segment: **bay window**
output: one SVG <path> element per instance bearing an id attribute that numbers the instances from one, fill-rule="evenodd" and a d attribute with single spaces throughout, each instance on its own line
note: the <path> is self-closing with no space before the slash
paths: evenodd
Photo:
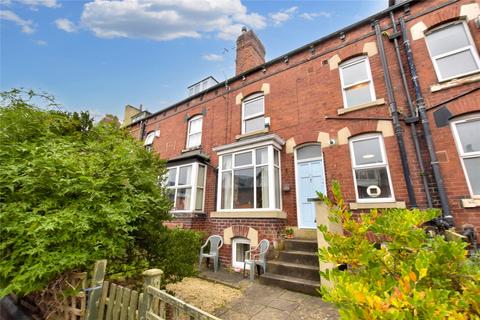
<path id="1" fill-rule="evenodd" d="M 457 149 L 459 153 L 470 193 L 475 198 L 480 198 L 480 114 L 477 113 L 455 120 L 451 123 L 452 129 L 454 133 Z"/>
<path id="2" fill-rule="evenodd" d="M 261 210 L 273 210 L 281 208 L 280 189 L 280 159 L 279 150 L 272 145 L 268 145 L 246 150 L 240 150 L 236 152 L 225 153 L 220 156 L 219 175 L 218 201 L 217 205 L 219 210 L 250 210 L 254 209 Z"/>
<path id="3" fill-rule="evenodd" d="M 350 148 L 354 180 L 356 193 L 357 202 L 390 202 L 394 201 L 393 191 L 388 164 L 386 156 L 384 144 L 382 136 L 378 134 L 367 134 L 350 139 Z"/>
<path id="4" fill-rule="evenodd" d="M 480 71 L 480 62 L 477 50 L 472 38 L 466 21 L 456 21 L 441 26 L 426 33 L 426 43 L 439 81 L 443 81 L 475 73 Z"/>
<path id="5" fill-rule="evenodd" d="M 363 56 L 359 57 L 356 57 L 342 63 L 339 68 L 340 70 L 340 77 L 344 104 L 344 108 L 356 106 L 375 101 L 376 99 L 372 78 L 369 61 L 367 56 Z"/>
<path id="6" fill-rule="evenodd" d="M 204 208 L 204 194 L 206 175 L 206 166 L 195 162 L 195 163 L 177 166 L 172 166 L 168 168 L 166 187 L 169 191 L 170 200 L 173 202 L 173 211 L 182 212 L 191 212 L 196 211 L 203 212 Z"/>

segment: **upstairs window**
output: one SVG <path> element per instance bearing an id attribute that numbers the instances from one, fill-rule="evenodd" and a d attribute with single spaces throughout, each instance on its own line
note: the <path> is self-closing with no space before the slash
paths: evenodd
<path id="1" fill-rule="evenodd" d="M 187 145 L 187 148 L 192 148 L 201 145 L 202 131 L 203 117 L 200 115 L 194 117 L 188 121 Z"/>
<path id="2" fill-rule="evenodd" d="M 468 116 L 452 122 L 452 128 L 460 157 L 471 195 L 476 198 L 480 197 L 480 114 L 478 114 Z"/>
<path id="3" fill-rule="evenodd" d="M 242 134 L 250 133 L 251 132 L 261 130 L 265 128 L 264 105 L 264 98 L 263 94 L 255 94 L 243 100 L 242 107 Z"/>
<path id="4" fill-rule="evenodd" d="M 155 131 L 151 131 L 153 132 L 148 133 L 145 139 L 144 144 L 145 149 L 147 149 L 149 151 L 153 150 L 152 149 L 153 143 L 155 136 Z"/>
<path id="5" fill-rule="evenodd" d="M 194 163 L 186 165 L 169 167 L 167 176 L 166 187 L 169 191 L 170 200 L 173 202 L 173 211 L 182 212 L 189 212 L 198 211 L 203 212 L 204 208 L 204 194 L 206 175 L 206 166 L 199 163 Z"/>
<path id="6" fill-rule="evenodd" d="M 439 27 L 427 32 L 426 37 L 427 46 L 431 57 L 438 80 L 443 81 L 475 73 L 480 71 L 480 60 L 469 30 L 467 23 L 464 21 L 457 21 Z"/>
<path id="7" fill-rule="evenodd" d="M 350 148 L 353 167 L 353 173 L 356 191 L 357 202 L 383 202 L 394 201 L 392 185 L 382 136 L 378 134 L 369 134 L 350 139 Z"/>
<path id="8" fill-rule="evenodd" d="M 344 105 L 345 108 L 356 106 L 368 103 L 376 100 L 369 62 L 368 57 L 364 56 L 353 58 L 345 62 L 340 65 L 340 75 L 342 90 Z"/>

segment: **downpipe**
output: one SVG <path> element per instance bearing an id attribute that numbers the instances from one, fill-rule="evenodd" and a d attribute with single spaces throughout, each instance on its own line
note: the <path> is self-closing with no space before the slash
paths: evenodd
<path id="1" fill-rule="evenodd" d="M 390 16 L 394 34 L 393 37 L 393 42 L 402 82 L 403 89 L 408 107 L 409 111 L 409 118 L 413 120 L 413 119 L 417 117 L 417 114 L 414 106 L 412 100 L 408 86 L 404 65 L 401 57 L 399 44 L 398 43 L 398 34 L 397 23 L 395 19 L 394 13 L 390 10 Z M 432 199 L 429 188 L 425 168 L 421 154 L 421 151 L 418 134 L 417 135 L 416 123 L 418 121 L 410 121 L 409 126 L 411 136 L 414 146 L 415 153 L 420 171 L 421 178 L 427 203 L 428 208 L 432 208 L 433 204 Z"/>
<path id="2" fill-rule="evenodd" d="M 439 224 L 440 227 L 447 227 L 451 228 L 454 227 L 454 220 L 449 206 L 444 184 L 435 150 L 429 121 L 426 112 L 425 102 L 423 96 L 420 86 L 416 67 L 413 60 L 413 56 L 409 40 L 406 29 L 404 18 L 400 17 L 399 19 L 401 32 L 405 51 L 413 85 L 415 91 L 416 101 L 418 112 L 424 133 L 425 140 L 435 181 L 437 186 L 442 209 L 442 213 L 441 218 L 437 219 L 434 222 Z"/>
<path id="3" fill-rule="evenodd" d="M 384 75 L 384 80 L 386 85 L 389 104 L 394 129 L 394 133 L 398 144 L 402 167 L 410 204 L 413 208 L 417 207 L 416 199 L 413 187 L 405 144 L 403 136 L 403 131 L 400 123 L 398 110 L 394 93 L 387 60 L 385 53 L 384 48 L 380 25 L 378 19 L 374 23 L 374 28 L 376 36 L 377 45 Z"/>

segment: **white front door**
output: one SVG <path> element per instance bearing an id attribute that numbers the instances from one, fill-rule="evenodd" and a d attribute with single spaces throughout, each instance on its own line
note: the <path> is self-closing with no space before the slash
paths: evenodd
<path id="1" fill-rule="evenodd" d="M 299 228 L 316 229 L 315 212 L 315 202 L 308 199 L 317 198 L 317 191 L 319 192 L 326 193 L 324 166 L 320 145 L 310 145 L 297 149 L 295 154 L 296 164 L 296 181 L 297 203 L 297 208 L 298 224 Z"/>

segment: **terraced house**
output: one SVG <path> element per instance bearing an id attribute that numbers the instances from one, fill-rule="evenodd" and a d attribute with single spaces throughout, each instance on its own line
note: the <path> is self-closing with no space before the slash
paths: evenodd
<path id="1" fill-rule="evenodd" d="M 223 265 L 243 267 L 244 251 L 265 237 L 275 245 L 287 228 L 292 228 L 297 236 L 306 237 L 316 228 L 314 202 L 317 190 L 328 194 L 333 180 L 339 181 L 351 209 L 359 212 L 371 208 L 436 207 L 442 210 L 441 223 L 453 226 L 471 236 L 480 228 L 480 65 L 478 50 L 480 43 L 480 6 L 476 0 L 441 0 L 419 1 L 392 1 L 385 10 L 270 61 L 265 61 L 265 48 L 253 31 L 244 28 L 236 43 L 236 76 L 220 83 L 210 77 L 190 87 L 188 97 L 167 108 L 151 114 L 128 106 L 127 128 L 150 149 L 168 160 L 168 186 L 174 203 L 173 216 L 177 225 L 223 235 L 225 242 L 220 255 Z"/>

